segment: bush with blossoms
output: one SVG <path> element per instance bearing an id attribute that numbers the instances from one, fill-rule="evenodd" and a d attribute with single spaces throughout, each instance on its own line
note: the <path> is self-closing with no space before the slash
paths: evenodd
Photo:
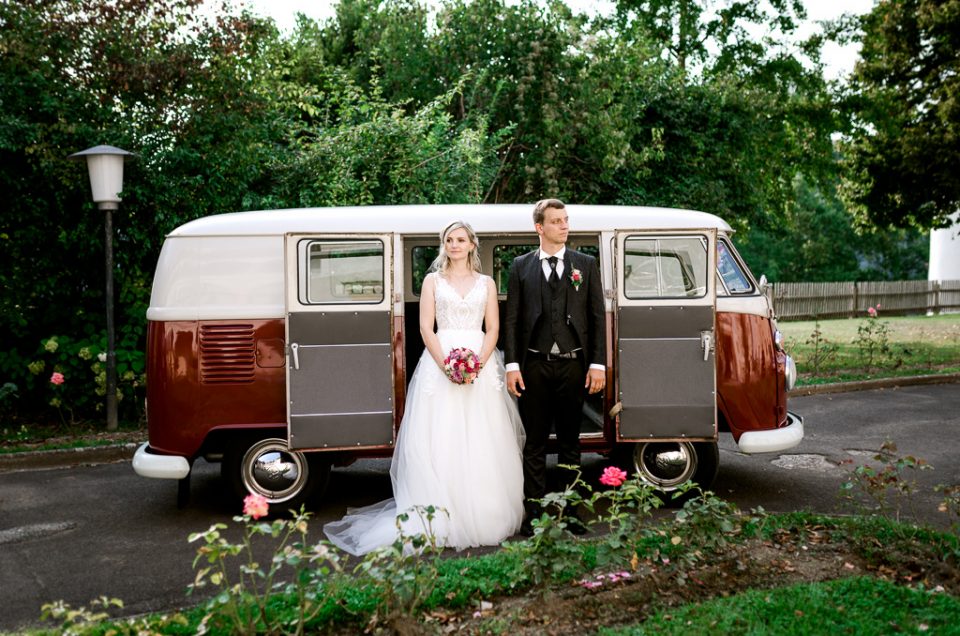
<path id="1" fill-rule="evenodd" d="M 866 317 L 861 320 L 857 330 L 857 334 L 853 342 L 857 346 L 860 360 L 868 373 L 884 358 L 889 358 L 892 354 L 889 339 L 889 322 L 880 320 L 879 313 L 882 305 L 868 307 Z"/>
<path id="2" fill-rule="evenodd" d="M 54 335 L 42 341 L 31 361 L 22 363 L 24 367 L 23 396 L 39 394 L 47 406 L 58 415 L 61 422 L 71 424 L 90 419 L 100 419 L 105 406 L 106 384 L 106 341 L 102 338 L 75 339 L 68 336 Z M 117 395 L 121 418 L 127 421 L 143 419 L 142 406 L 145 391 L 145 356 L 141 353 L 117 349 Z"/>

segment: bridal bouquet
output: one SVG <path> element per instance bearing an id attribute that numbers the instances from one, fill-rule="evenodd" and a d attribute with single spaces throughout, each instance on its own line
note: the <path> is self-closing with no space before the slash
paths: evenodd
<path id="1" fill-rule="evenodd" d="M 444 360 L 444 370 L 449 379 L 456 384 L 467 384 L 471 383 L 476 379 L 481 367 L 480 359 L 475 352 L 468 348 L 462 347 L 458 347 L 451 350 Z"/>

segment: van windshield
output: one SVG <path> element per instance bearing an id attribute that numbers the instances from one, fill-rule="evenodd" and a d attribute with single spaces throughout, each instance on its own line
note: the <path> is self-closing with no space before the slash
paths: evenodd
<path id="1" fill-rule="evenodd" d="M 737 261 L 730 247 L 723 241 L 718 241 L 717 245 L 718 257 L 718 273 L 722 282 L 722 288 L 731 294 L 740 294 L 752 292 L 752 286 L 747 276 Z"/>

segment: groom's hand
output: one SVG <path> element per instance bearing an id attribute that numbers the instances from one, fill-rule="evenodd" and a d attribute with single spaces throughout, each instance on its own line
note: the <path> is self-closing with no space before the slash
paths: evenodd
<path id="1" fill-rule="evenodd" d="M 521 372 L 519 371 L 508 371 L 506 374 L 506 382 L 507 388 L 510 394 L 516 397 L 520 397 L 521 392 L 526 389 L 525 388 Z"/>
<path id="2" fill-rule="evenodd" d="M 606 371 L 604 370 L 591 368 L 588 371 L 586 378 L 585 387 L 591 395 L 603 390 L 605 386 Z"/>

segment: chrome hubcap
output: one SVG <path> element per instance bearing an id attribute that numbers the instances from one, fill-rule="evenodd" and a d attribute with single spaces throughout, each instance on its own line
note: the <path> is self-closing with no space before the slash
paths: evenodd
<path id="1" fill-rule="evenodd" d="M 661 490 L 669 491 L 674 490 L 684 483 L 692 479 L 697 467 L 697 455 L 690 442 L 650 442 L 636 444 L 634 452 L 634 462 L 637 473 L 643 481 Z"/>
<path id="2" fill-rule="evenodd" d="M 308 477 L 308 468 L 306 458 L 302 453 L 288 451 L 285 440 L 275 439 L 266 439 L 258 442 L 250 447 L 245 454 L 241 465 L 243 484 L 249 492 L 261 495 L 272 504 L 284 502 L 296 496 L 303 489 Z"/>

